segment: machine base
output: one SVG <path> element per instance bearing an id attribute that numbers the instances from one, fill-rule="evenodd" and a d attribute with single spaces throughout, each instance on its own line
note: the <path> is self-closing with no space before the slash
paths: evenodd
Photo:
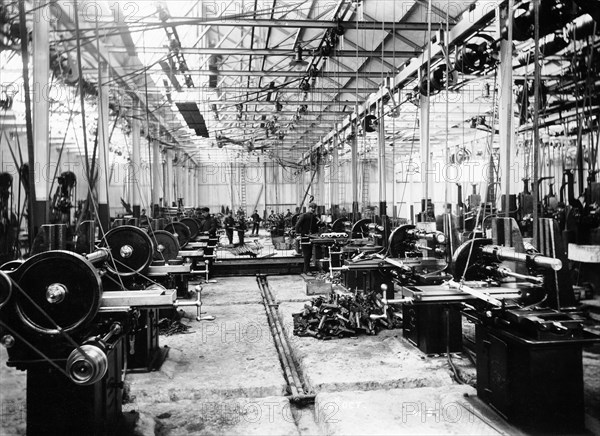
<path id="1" fill-rule="evenodd" d="M 476 330 L 477 372 L 477 393 L 479 397 L 515 425 L 526 431 L 557 434 L 579 432 L 584 430 L 584 414 L 582 352 L 582 342 L 576 340 L 554 341 L 535 341 L 523 339 L 499 329 L 478 324 Z"/>
<path id="2" fill-rule="evenodd" d="M 403 336 L 425 354 L 442 354 L 448 351 L 453 352 L 458 352 L 462 351 L 462 332 L 461 315 L 456 304 L 425 303 L 403 304 Z"/>
<path id="3" fill-rule="evenodd" d="M 34 367 L 30 367 L 27 371 L 27 436 L 70 435 L 89 435 L 100 436 L 117 434 L 122 422 L 122 400 L 123 386 L 122 381 L 123 351 L 123 344 L 121 338 L 107 356 L 109 360 L 108 371 L 101 381 L 89 386 L 81 386 L 74 383 L 63 374 L 44 364 Z"/>

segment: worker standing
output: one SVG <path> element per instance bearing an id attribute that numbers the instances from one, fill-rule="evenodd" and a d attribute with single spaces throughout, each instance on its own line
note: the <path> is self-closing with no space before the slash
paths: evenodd
<path id="1" fill-rule="evenodd" d="M 204 207 L 202 210 L 202 216 L 203 220 L 200 226 L 200 233 L 207 234 L 211 237 L 216 237 L 217 223 L 214 217 L 210 215 L 210 211 L 208 207 Z"/>
<path id="2" fill-rule="evenodd" d="M 233 245 L 233 236 L 235 225 L 235 221 L 232 215 L 232 211 L 228 211 L 227 215 L 224 220 L 223 222 L 225 229 L 226 235 L 228 239 L 229 245 Z"/>
<path id="3" fill-rule="evenodd" d="M 289 208 L 284 216 L 285 227 L 286 226 L 288 227 L 292 225 L 292 218 L 293 216 Z"/>
<path id="4" fill-rule="evenodd" d="M 257 210 L 255 210 L 251 217 L 253 221 L 253 225 L 252 229 L 251 236 L 258 236 L 259 230 L 259 225 L 262 219 L 261 218 Z"/>
<path id="5" fill-rule="evenodd" d="M 301 244 L 304 261 L 304 267 L 303 272 L 306 274 L 310 274 L 310 266 L 312 255 L 312 246 L 308 237 L 311 234 L 318 232 L 318 219 L 315 213 L 317 207 L 315 203 L 310 203 L 308 206 L 308 212 L 301 214 L 296 224 L 295 229 L 296 233 L 301 236 Z"/>
<path id="6" fill-rule="evenodd" d="M 236 227 L 239 241 L 238 246 L 243 247 L 245 244 L 244 238 L 247 227 L 245 217 L 242 215 L 238 217 L 237 223 Z"/>

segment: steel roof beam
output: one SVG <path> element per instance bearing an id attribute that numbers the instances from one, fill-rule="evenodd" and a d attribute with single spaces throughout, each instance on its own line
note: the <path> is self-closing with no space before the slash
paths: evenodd
<path id="1" fill-rule="evenodd" d="M 302 100 L 296 101 L 281 99 L 274 101 L 257 100 L 245 101 L 247 100 L 234 100 L 229 98 L 225 100 L 206 100 L 202 103 L 209 104 L 223 104 L 229 106 L 234 106 L 238 104 L 246 105 L 245 104 L 269 105 L 274 106 L 275 102 L 278 101 L 282 105 L 286 106 L 287 105 L 309 105 L 314 104 L 321 105 L 325 103 L 332 105 L 354 105 L 356 101 L 344 100 L 345 101 L 339 100 L 326 101 L 320 100 Z M 178 101 L 177 99 L 173 99 L 174 103 Z"/>
<path id="2" fill-rule="evenodd" d="M 238 76 L 254 76 L 259 75 L 269 77 L 304 77 L 309 74 L 305 71 L 292 71 L 288 70 L 274 71 L 259 71 L 233 70 L 217 70 L 217 76 L 229 76 L 233 77 Z M 371 78 L 381 78 L 381 72 L 358 72 L 358 73 L 350 71 L 340 72 L 321 72 L 318 73 L 317 78 L 328 78 L 333 79 L 338 77 L 353 78 L 360 78 L 364 79 Z M 188 69 L 186 73 L 209 76 L 215 74 L 215 71 L 200 69 Z M 123 68 L 124 73 L 136 71 L 138 69 Z M 88 68 L 83 71 L 89 74 L 96 70 L 94 70 Z M 152 71 L 157 72 L 158 70 Z"/>
<path id="3" fill-rule="evenodd" d="M 248 86 L 237 87 L 235 86 L 220 86 L 216 88 L 210 88 L 207 86 L 199 86 L 195 88 L 184 88 L 179 92 L 172 94 L 193 94 L 192 97 L 198 97 L 198 93 L 214 93 L 216 94 L 218 90 L 222 93 L 229 92 L 234 93 L 239 92 L 240 94 L 245 93 L 256 93 L 274 91 L 267 88 Z M 289 84 L 294 87 L 281 87 L 276 89 L 276 93 L 283 93 L 302 94 L 302 91 L 292 83 Z M 343 94 L 350 92 L 366 93 L 373 92 L 373 88 L 361 86 L 362 87 L 343 90 Z M 313 88 L 307 93 L 329 93 L 331 94 L 338 93 L 330 88 Z M 148 86 L 148 92 L 165 92 L 165 88 L 154 86 Z M 177 97 L 172 100 L 177 101 Z"/>
<path id="4" fill-rule="evenodd" d="M 272 19 L 212 18 L 184 18 L 172 17 L 166 22 L 145 20 L 143 24 L 130 24 L 129 29 L 134 31 L 139 30 L 159 28 L 166 26 L 196 26 L 247 27 L 280 28 L 325 29 L 336 28 L 338 23 L 330 20 L 292 19 Z M 341 21 L 340 24 L 347 30 L 410 31 L 428 31 L 428 22 L 411 22 L 395 23 L 391 21 Z M 446 23 L 431 23 L 432 30 L 436 31 L 444 28 Z M 107 26 L 102 29 L 110 29 L 111 26 Z"/>
<path id="5" fill-rule="evenodd" d="M 226 48 L 217 46 L 208 48 L 195 47 L 189 48 L 183 47 L 178 50 L 181 54 L 202 55 L 242 56 L 280 56 L 285 57 L 294 55 L 294 49 L 270 48 L 238 48 L 232 47 Z M 396 50 L 375 51 L 358 48 L 360 49 L 336 50 L 332 50 L 330 57 L 334 58 L 343 57 L 370 57 L 374 55 L 392 58 L 410 58 L 418 55 L 423 51 L 419 50 Z M 158 53 L 162 53 L 166 55 L 169 50 L 165 47 L 147 47 L 143 50 L 148 54 Z M 109 53 L 128 53 L 127 49 L 123 47 L 110 47 Z M 352 47 L 357 46 L 350 41 L 345 42 Z M 308 50 L 305 55 L 311 54 Z"/>

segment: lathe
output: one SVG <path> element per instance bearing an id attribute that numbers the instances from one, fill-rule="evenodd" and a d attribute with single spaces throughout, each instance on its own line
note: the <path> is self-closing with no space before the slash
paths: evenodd
<path id="1" fill-rule="evenodd" d="M 147 279 L 142 281 L 140 276 L 136 276 L 134 280 L 127 281 L 127 286 L 134 289 L 145 288 L 149 283 L 148 277 L 154 282 L 158 282 L 168 288 L 176 288 L 178 297 L 184 298 L 189 296 L 188 291 L 189 278 L 194 275 L 203 275 L 204 281 L 208 281 L 210 265 L 215 257 L 214 252 L 217 244 L 216 240 L 203 235 L 199 235 L 199 225 L 193 217 L 187 217 L 180 220 L 165 224 L 163 219 L 153 220 L 147 230 L 148 237 L 144 243 L 153 247 L 152 261 L 143 275 Z M 123 232 L 128 232 L 132 226 L 120 224 L 113 227 L 113 232 L 117 227 Z"/>
<path id="2" fill-rule="evenodd" d="M 375 253 L 368 260 L 355 262 L 356 266 L 343 265 L 342 269 L 359 271 L 362 267 L 373 279 L 360 284 L 367 290 L 378 286 L 386 297 L 382 300 L 384 304 L 402 304 L 403 336 L 425 353 L 432 354 L 462 351 L 462 314 L 476 324 L 477 388 L 478 396 L 514 424 L 527 431 L 542 432 L 577 432 L 583 430 L 583 396 L 582 347 L 600 340 L 585 328 L 585 318 L 578 312 L 573 290 L 567 271 L 565 254 L 555 221 L 540 218 L 540 252 L 523 243 L 515 220 L 501 217 L 492 223 L 493 239 L 473 238 L 458 247 L 452 259 L 452 277 L 443 272 L 437 278 L 446 277 L 433 285 L 419 279 L 429 275 L 418 271 L 428 259 L 419 257 L 421 253 L 433 253 L 442 256 L 443 250 L 427 249 L 414 239 L 440 243 L 444 241 L 434 233 L 425 234 L 411 226 L 401 226 L 391 234 L 387 255 Z M 395 285 L 403 294 L 396 299 L 388 288 Z M 391 277 L 391 285 L 381 277 Z"/>
<path id="3" fill-rule="evenodd" d="M 120 424 L 124 368 L 128 368 L 140 353 L 146 357 L 152 349 L 158 347 L 158 335 L 153 333 L 153 345 L 138 338 L 146 336 L 156 320 L 149 324 L 144 315 L 159 308 L 194 304 L 199 312 L 200 302 L 177 302 L 175 290 L 157 286 L 144 290 L 127 290 L 123 287 L 112 291 L 106 289 L 104 282 L 114 283 L 145 270 L 152 254 L 152 247 L 142 242 L 147 235 L 135 226 L 125 230 L 120 226 L 108 232 L 100 242 L 100 247 L 84 255 L 64 250 L 50 250 L 35 255 L 22 262 L 5 264 L 0 272 L 0 341 L 8 350 L 8 365 L 27 372 L 27 435 L 66 434 L 115 434 Z"/>
<path id="4" fill-rule="evenodd" d="M 476 324 L 477 388 L 479 397 L 514 424 L 527 431 L 544 432 L 576 432 L 584 430 L 583 397 L 582 347 L 600 339 L 585 329 L 585 318 L 577 311 L 572 287 L 563 272 L 565 266 L 559 257 L 564 256 L 556 237 L 556 225 L 550 221 L 540 220 L 540 226 L 547 241 L 538 244 L 550 256 L 531 250 L 522 252 L 499 244 L 510 239 L 513 246 L 524 246 L 513 219 L 497 220 L 493 227 L 496 232 L 494 239 L 473 239 L 458 247 L 453 258 L 453 279 L 442 286 L 407 286 L 402 289 L 404 297 L 412 301 L 404 306 L 404 334 L 419 345 L 422 336 L 427 336 L 432 322 L 443 318 L 447 329 L 444 333 L 449 340 L 441 343 L 452 349 L 453 339 L 459 337 L 460 323 L 453 322 L 450 313 L 457 313 L 462 306 L 462 313 Z M 429 313 L 434 304 L 444 307 L 442 315 Z M 415 315 L 407 317 L 412 309 Z"/>

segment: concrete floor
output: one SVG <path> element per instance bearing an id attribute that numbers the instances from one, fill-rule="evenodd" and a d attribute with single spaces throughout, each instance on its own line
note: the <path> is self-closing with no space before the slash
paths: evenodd
<path id="1" fill-rule="evenodd" d="M 270 276 L 268 280 L 275 297 L 279 302 L 279 311 L 300 369 L 316 396 L 315 404 L 301 407 L 291 404 L 285 396 L 285 381 L 271 335 L 255 277 L 218 278 L 217 282 L 203 285 L 202 297 L 204 314 L 215 316 L 214 321 L 195 321 L 195 309 L 187 307 L 184 322 L 192 327 L 187 333 L 160 338 L 162 345 L 170 348 L 168 357 L 160 370 L 149 373 L 130 373 L 127 377 L 131 401 L 124 405 L 124 412 L 141 411 L 149 424 L 143 434 L 178 435 L 265 435 L 424 434 L 512 434 L 519 433 L 477 400 L 475 390 L 467 385 L 459 385 L 454 381 L 445 357 L 426 356 L 403 339 L 401 330 L 387 330 L 374 337 L 364 336 L 327 341 L 291 335 L 293 314 L 312 298 L 305 295 L 303 279 L 298 276 Z M 2 410 L 0 435 L 25 434 L 25 374 L 2 365 L 0 371 L 0 391 Z M 600 346 L 584 352 L 584 368 L 586 384 L 586 411 L 591 414 L 591 427 L 600 414 Z M 455 355 L 455 363 L 467 375 L 475 371 L 467 357 Z M 6 352 L 2 347 L 0 359 L 6 361 Z"/>
<path id="2" fill-rule="evenodd" d="M 193 328 L 193 333 L 161 338 L 161 343 L 172 348 L 169 357 L 159 372 L 129 375 L 131 395 L 135 397 L 125 410 L 141 410 L 160 418 L 164 435 L 193 434 L 280 434 L 284 435 L 407 434 L 514 434 L 519 432 L 476 399 L 475 388 L 455 383 L 445 357 L 426 356 L 406 341 L 399 330 L 385 330 L 376 335 L 325 341 L 292 335 L 292 314 L 299 311 L 312 297 L 305 295 L 305 283 L 299 276 L 268 276 L 269 284 L 279 305 L 278 309 L 300 370 L 316 395 L 315 405 L 301 408 L 289 403 L 284 395 L 285 381 L 271 336 L 255 277 L 218 278 L 217 282 L 203 285 L 203 313 L 216 317 L 214 321 L 193 322 L 194 312 L 188 308 L 189 320 L 183 320 Z M 599 354 L 585 352 L 586 378 L 597 381 L 587 384 L 586 398 L 600 398 L 600 383 L 597 379 Z M 455 363 L 467 378 L 474 376 L 474 368 L 467 358 L 459 354 L 454 357 Z"/>

